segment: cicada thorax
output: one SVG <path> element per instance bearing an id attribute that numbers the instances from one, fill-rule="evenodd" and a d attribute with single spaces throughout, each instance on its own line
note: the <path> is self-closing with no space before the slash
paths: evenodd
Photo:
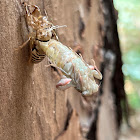
<path id="1" fill-rule="evenodd" d="M 45 24 L 43 23 L 40 27 L 40 28 L 36 30 L 36 39 L 40 41 L 47 41 L 53 38 L 53 29 L 52 31 L 53 24 L 49 22 Z"/>

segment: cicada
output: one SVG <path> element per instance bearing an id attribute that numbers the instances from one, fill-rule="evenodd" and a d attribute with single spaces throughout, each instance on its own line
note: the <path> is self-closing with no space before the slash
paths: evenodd
<path id="1" fill-rule="evenodd" d="M 83 96 L 88 96 L 98 91 L 99 86 L 100 85 L 96 84 L 94 77 L 95 78 L 102 80 L 102 75 L 99 70 L 95 66 L 91 66 L 86 63 L 83 59 L 82 57 L 77 54 L 70 48 L 60 43 L 56 34 L 56 28 L 65 27 L 63 26 L 55 26 L 50 22 L 48 20 L 47 16 L 42 16 L 40 10 L 37 6 L 24 4 L 25 6 L 27 23 L 30 28 L 29 38 L 30 42 L 30 46 L 32 54 L 31 58 L 34 63 L 41 62 L 46 55 L 51 63 L 50 65 L 53 66 L 62 71 L 63 75 L 62 79 L 56 84 L 56 87 L 62 90 L 64 90 L 70 87 L 75 87 L 78 91 L 82 93 Z M 31 7 L 35 9 L 31 12 L 30 13 L 29 7 Z"/>

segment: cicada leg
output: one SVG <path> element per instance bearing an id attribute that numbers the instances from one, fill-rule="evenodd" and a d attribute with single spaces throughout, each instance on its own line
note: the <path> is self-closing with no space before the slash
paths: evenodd
<path id="1" fill-rule="evenodd" d="M 14 49 L 17 50 L 24 48 L 30 40 L 30 38 L 27 38 L 29 39 L 22 44 L 22 45 L 17 48 Z"/>
<path id="2" fill-rule="evenodd" d="M 92 58 L 93 65 L 95 66 L 91 66 L 90 64 L 89 68 L 92 70 L 93 74 L 94 77 L 100 80 L 102 79 L 102 75 L 98 69 L 95 64 L 95 62 Z"/>
<path id="3" fill-rule="evenodd" d="M 51 64 L 47 66 L 52 66 L 57 68 L 62 71 L 65 75 L 64 77 L 64 74 L 60 81 L 56 84 L 56 87 L 61 90 L 63 90 L 67 89 L 71 87 L 75 87 L 73 80 L 71 78 L 67 78 L 67 75 L 69 77 L 71 73 L 71 71 L 68 73 L 64 70 L 62 68 L 58 67 L 54 64 Z"/>
<path id="4" fill-rule="evenodd" d="M 60 70 L 66 75 L 68 75 L 68 73 L 63 70 L 63 69 L 59 67 L 54 64 L 50 64 L 46 67 L 52 66 Z"/>
<path id="5" fill-rule="evenodd" d="M 33 48 L 34 42 L 31 38 L 30 41 L 30 51 L 29 62 L 28 60 L 29 64 L 30 64 L 32 60 L 32 50 Z"/>
<path id="6" fill-rule="evenodd" d="M 46 9 L 44 9 L 45 14 L 48 21 L 48 15 Z"/>
<path id="7" fill-rule="evenodd" d="M 72 83 L 72 79 L 71 78 L 63 77 L 56 85 L 57 88 L 61 90 L 65 90 L 71 87 L 75 87 L 74 86 Z"/>
<path id="8" fill-rule="evenodd" d="M 102 75 L 99 71 L 93 70 L 92 69 L 93 76 L 98 79 L 101 80 L 102 79 Z"/>
<path id="9" fill-rule="evenodd" d="M 55 31 L 53 29 L 52 31 L 54 35 L 56 40 L 59 41 L 59 39 Z"/>

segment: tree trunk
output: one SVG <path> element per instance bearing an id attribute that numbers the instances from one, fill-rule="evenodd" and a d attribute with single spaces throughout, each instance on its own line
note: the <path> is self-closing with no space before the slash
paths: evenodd
<path id="1" fill-rule="evenodd" d="M 26 3 L 38 5 L 44 15 L 44 9 L 46 9 L 49 19 L 54 25 L 67 25 L 67 28 L 61 28 L 56 31 L 61 43 L 74 49 L 78 44 L 81 48 L 77 51 L 80 52 L 87 63 L 91 64 L 91 59 L 94 59 L 98 68 L 101 66 L 106 69 L 102 70 L 104 78 L 99 94 L 99 99 L 97 98 L 97 94 L 88 98 L 83 98 L 79 92 L 72 88 L 65 91 L 57 90 L 55 85 L 60 78 L 59 72 L 55 69 L 51 67 L 47 67 L 48 63 L 47 57 L 38 64 L 34 64 L 28 63 L 30 53 L 29 52 L 29 44 L 22 49 L 17 50 L 15 49 L 28 39 L 28 28 L 26 23 L 24 9 L 21 3 L 24 1 L 14 0 L 0 0 L 1 7 L 0 10 L 0 52 L 1 56 L 0 63 L 1 76 L 0 91 L 0 140 L 52 140 L 56 139 L 61 140 L 80 140 L 89 138 L 95 140 L 98 132 L 98 139 L 102 140 L 100 132 L 102 132 L 101 127 L 103 130 L 104 121 L 101 117 L 105 116 L 107 119 L 112 118 L 112 126 L 109 127 L 115 127 L 113 134 L 115 135 L 111 140 L 115 140 L 118 130 L 117 123 L 118 118 L 116 118 L 118 109 L 115 105 L 120 106 L 120 102 L 117 102 L 116 98 L 124 99 L 126 97 L 118 97 L 116 96 L 118 92 L 117 88 L 121 87 L 121 92 L 120 96 L 125 96 L 123 85 L 123 76 L 121 70 L 121 66 L 122 64 L 118 36 L 115 36 L 115 40 L 114 44 L 109 43 L 109 48 L 107 48 L 106 43 L 109 42 L 109 38 L 106 39 L 108 32 L 117 35 L 115 15 L 109 16 L 109 19 L 106 18 L 104 11 L 107 7 L 103 4 L 104 0 L 101 2 L 97 0 L 64 0 L 60 1 L 52 0 L 30 0 Z M 99 101 L 103 102 L 103 116 L 99 116 Z M 105 104 L 108 100 L 111 101 L 111 105 L 115 104 L 112 110 L 104 111 L 109 107 Z M 112 18 L 114 19 L 115 25 L 109 22 L 110 30 L 106 30 L 106 22 Z M 108 50 L 112 50 L 111 55 L 107 55 Z M 108 65 L 102 65 L 109 61 Z M 116 80 L 112 85 L 112 79 Z M 113 5 L 109 5 L 113 10 Z M 111 112 L 112 116 L 107 115 Z M 107 0 L 109 4 L 112 1 Z M 119 73 L 119 79 L 116 75 Z M 110 128 L 108 134 L 112 131 Z M 102 51 L 104 47 L 106 51 Z M 120 84 L 116 84 L 118 80 Z M 105 135 L 102 135 L 106 140 Z M 115 89 L 113 92 L 111 88 Z M 110 67 L 111 71 L 107 68 Z M 93 125 L 95 129 L 90 125 Z"/>

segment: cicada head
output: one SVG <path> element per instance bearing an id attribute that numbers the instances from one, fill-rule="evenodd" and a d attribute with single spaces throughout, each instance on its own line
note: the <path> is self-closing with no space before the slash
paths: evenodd
<path id="1" fill-rule="evenodd" d="M 87 78 L 86 76 L 83 80 L 83 84 L 82 91 L 83 96 L 90 96 L 97 92 L 99 88 L 99 86 L 100 85 L 96 84 L 95 80 L 94 80 L 87 76 Z"/>

